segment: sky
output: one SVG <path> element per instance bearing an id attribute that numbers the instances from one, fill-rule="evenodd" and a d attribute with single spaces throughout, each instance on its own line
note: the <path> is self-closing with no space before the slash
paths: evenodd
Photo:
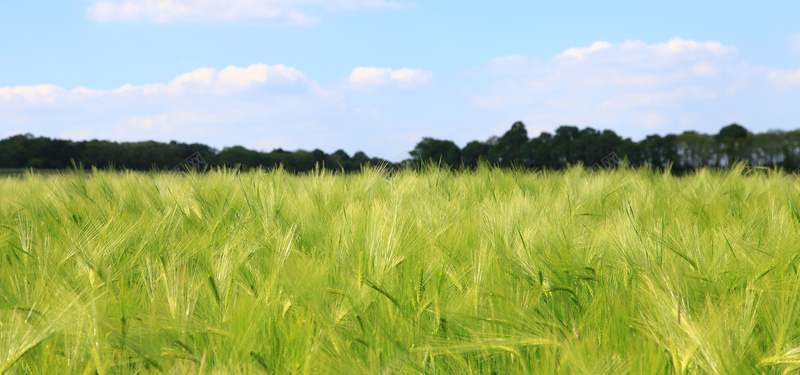
<path id="1" fill-rule="evenodd" d="M 800 0 L 780 0 L 760 3 L 741 1 L 539 1 L 274 0 L 9 0 L 0 2 L 0 138 L 24 133 L 61 139 L 203 143 L 219 149 L 238 145 L 261 151 L 303 149 L 359 151 L 393 161 L 402 161 L 424 136 L 455 141 L 461 148 L 469 142 L 502 135 L 515 121 L 523 121 L 531 137 L 567 125 L 613 130 L 622 137 L 640 140 L 649 134 L 675 134 L 690 130 L 712 134 L 730 123 L 739 123 L 753 132 L 800 129 Z"/>

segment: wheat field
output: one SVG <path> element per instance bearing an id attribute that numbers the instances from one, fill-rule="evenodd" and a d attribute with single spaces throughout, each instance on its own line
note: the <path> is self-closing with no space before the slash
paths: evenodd
<path id="1" fill-rule="evenodd" d="M 495 169 L 483 165 L 473 172 L 457 172 L 435 167 L 391 173 L 372 167 L 355 174 L 311 173 L 295 176 L 281 170 L 242 172 L 226 170 L 187 174 L 98 171 L 0 178 L 0 374 L 118 374 L 167 373 L 252 374 L 585 374 L 790 373 L 800 368 L 800 179 L 777 170 L 749 169 L 741 164 L 724 171 L 705 169 L 681 178 L 643 168 L 594 171 L 577 166 L 558 172 L 531 172 Z"/>

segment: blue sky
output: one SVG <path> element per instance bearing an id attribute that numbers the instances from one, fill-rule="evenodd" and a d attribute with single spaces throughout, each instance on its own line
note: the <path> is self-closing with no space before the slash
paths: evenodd
<path id="1" fill-rule="evenodd" d="M 800 1 L 772 1 L 763 6 L 734 1 L 604 2 L 501 1 L 307 0 L 31 0 L 0 2 L 0 137 L 22 133 L 69 139 L 150 140 L 205 143 L 218 148 L 236 145 L 267 151 L 274 148 L 361 151 L 392 160 L 402 160 L 423 136 L 455 140 L 459 145 L 501 134 L 515 121 L 523 120 L 532 136 L 565 124 L 613 130 L 636 141 L 649 134 L 679 133 L 687 129 L 711 133 L 735 121 L 754 131 L 800 129 Z"/>

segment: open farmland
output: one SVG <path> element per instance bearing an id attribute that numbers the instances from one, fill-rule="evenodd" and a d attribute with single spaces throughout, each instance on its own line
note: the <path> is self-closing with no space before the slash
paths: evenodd
<path id="1" fill-rule="evenodd" d="M 352 174 L 214 171 L 206 174 L 108 172 L 28 175 L 0 178 L 0 373 L 301 373 L 305 374 L 610 373 L 780 373 L 800 368 L 800 181 L 793 175 L 768 170 L 748 170 L 741 164 L 725 172 L 704 169 L 680 179 L 645 169 L 622 169 L 594 172 L 576 166 L 562 172 L 525 173 L 482 167 L 475 172 L 452 172 L 440 169 L 389 174 L 375 168 Z"/>

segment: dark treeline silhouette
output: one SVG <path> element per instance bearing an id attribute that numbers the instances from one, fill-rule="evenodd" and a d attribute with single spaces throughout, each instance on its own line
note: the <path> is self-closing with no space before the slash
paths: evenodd
<path id="1" fill-rule="evenodd" d="M 738 161 L 744 161 L 753 166 L 781 167 L 791 172 L 800 167 L 800 130 L 787 132 L 775 130 L 755 135 L 741 125 L 733 124 L 723 127 L 717 134 L 711 135 L 688 131 L 678 135 L 650 135 L 638 143 L 619 136 L 611 130 L 598 131 L 592 128 L 580 129 L 574 126 L 561 126 L 553 134 L 545 132 L 534 138 L 529 138 L 523 122 L 516 122 L 502 137 L 493 137 L 484 142 L 476 141 L 470 142 L 462 150 L 452 141 L 425 138 L 409 153 L 416 162 L 431 161 L 459 167 L 474 168 L 481 159 L 495 165 L 542 169 L 559 169 L 571 164 L 581 163 L 586 166 L 605 165 L 603 159 L 612 154 L 634 166 L 648 165 L 662 170 L 669 165 L 672 173 L 681 174 L 703 167 L 727 167 Z"/>
<path id="2" fill-rule="evenodd" d="M 335 171 L 357 172 L 364 164 L 383 165 L 391 169 L 406 165 L 419 167 L 431 162 L 455 168 L 475 168 L 481 160 L 502 167 L 518 167 L 530 169 L 560 169 L 572 164 L 581 163 L 586 166 L 604 165 L 604 158 L 613 153 L 633 166 L 647 165 L 662 169 L 670 165 L 672 173 L 681 174 L 703 167 L 726 167 L 737 161 L 746 161 L 749 165 L 779 167 L 792 171 L 800 167 L 800 130 L 786 132 L 777 130 L 755 135 L 738 124 L 731 124 L 712 135 L 688 131 L 678 135 L 651 135 L 639 142 L 621 137 L 611 130 L 580 129 L 574 126 L 561 126 L 553 134 L 545 132 L 534 138 L 529 138 L 524 124 L 516 121 L 504 135 L 483 141 L 473 141 L 461 149 L 453 141 L 423 138 L 410 153 L 411 159 L 397 165 L 359 152 L 351 156 L 341 149 L 329 155 L 319 149 L 311 151 L 299 150 L 291 152 L 278 149 L 268 152 L 258 152 L 239 146 L 225 148 L 220 151 L 203 144 L 166 143 L 152 142 L 118 143 L 107 141 L 74 141 L 35 137 L 29 134 L 13 136 L 0 141 L 0 168 L 67 169 L 75 163 L 88 167 L 107 168 L 111 167 L 135 170 L 168 169 L 180 164 L 189 156 L 199 153 L 210 167 L 224 166 L 248 169 L 258 167 L 270 168 L 282 165 L 287 171 L 304 172 L 320 167 Z"/>
<path id="3" fill-rule="evenodd" d="M 282 165 L 287 171 L 300 172 L 313 170 L 317 165 L 331 170 L 352 172 L 360 170 L 361 166 L 367 164 L 391 164 L 379 158 L 369 158 L 364 152 L 357 152 L 351 156 L 341 149 L 329 155 L 319 149 L 311 151 L 300 150 L 292 152 L 277 149 L 267 153 L 250 150 L 240 146 L 226 148 L 220 151 L 203 144 L 187 144 L 175 142 L 163 143 L 151 141 L 145 142 L 119 143 L 95 140 L 89 141 L 75 141 L 53 139 L 25 134 L 0 140 L 0 168 L 66 169 L 72 167 L 73 163 L 87 167 L 127 169 L 145 171 L 153 169 L 169 169 L 181 164 L 188 157 L 196 153 L 200 154 L 209 167 L 226 166 L 247 169 L 258 167 L 270 168 Z"/>

